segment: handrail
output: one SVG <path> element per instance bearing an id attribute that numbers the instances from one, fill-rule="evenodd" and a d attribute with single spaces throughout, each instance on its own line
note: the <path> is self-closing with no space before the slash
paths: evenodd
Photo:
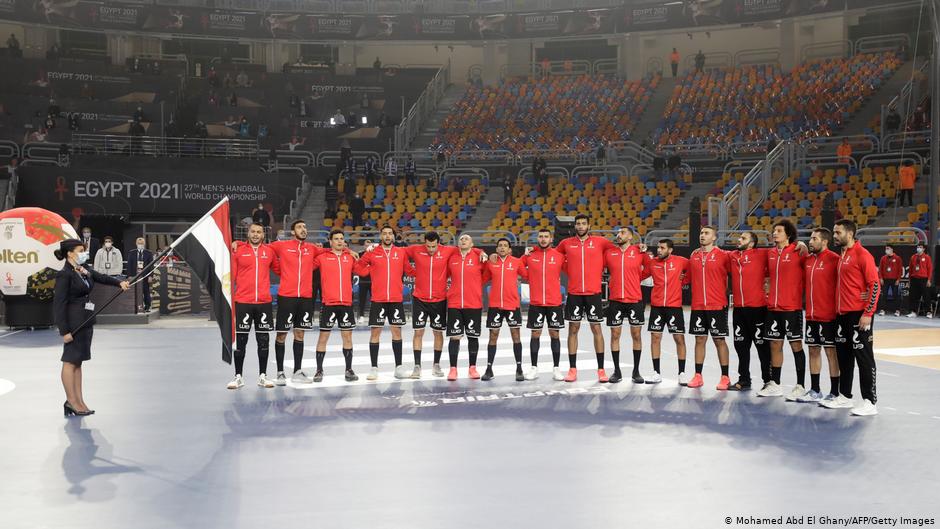
<path id="1" fill-rule="evenodd" d="M 526 149 L 518 152 L 517 156 L 521 164 L 526 164 L 530 163 L 538 157 L 540 157 L 548 164 L 556 163 L 557 164 L 577 164 L 581 158 L 581 153 L 573 149 Z"/>
<path id="2" fill-rule="evenodd" d="M 642 163 L 652 163 L 655 157 L 654 152 L 631 140 L 623 140 L 621 141 L 615 141 L 608 143 L 608 161 L 618 161 L 619 156 L 633 154 L 638 161 Z"/>
<path id="3" fill-rule="evenodd" d="M 857 54 L 899 50 L 903 47 L 910 48 L 910 37 L 905 34 L 889 34 L 887 35 L 874 36 L 858 38 L 855 42 L 855 53 Z"/>
<path id="4" fill-rule="evenodd" d="M 917 145 L 912 146 L 909 142 L 913 141 L 921 143 L 923 149 L 929 148 L 929 143 L 931 139 L 931 130 L 922 130 L 903 133 L 894 133 L 883 137 L 881 144 L 881 148 L 883 152 L 888 152 L 903 149 L 911 149 L 917 147 Z"/>
<path id="5" fill-rule="evenodd" d="M 427 84 L 425 88 L 405 115 L 401 117 L 399 124 L 395 127 L 393 139 L 395 151 L 403 151 L 409 149 L 411 144 L 418 135 L 425 121 L 437 108 L 450 82 L 451 63 L 449 58 L 447 64 L 441 67 Z"/>
<path id="6" fill-rule="evenodd" d="M 900 126 L 904 125 L 903 120 L 910 115 L 910 104 L 916 105 L 920 98 L 916 92 L 920 84 L 920 80 L 916 76 L 912 75 L 910 79 L 904 84 L 897 94 L 886 104 L 881 106 L 880 121 L 881 127 L 880 134 L 884 143 L 886 130 L 885 121 L 890 109 L 896 109 L 902 117 L 902 122 Z M 918 74 L 926 75 L 929 68 L 930 61 L 925 59 L 917 69 Z"/>
<path id="7" fill-rule="evenodd" d="M 747 65 L 751 65 L 774 64 L 779 65 L 781 52 L 779 48 L 764 48 L 760 49 L 749 49 L 736 52 L 734 56 L 734 66 L 739 67 Z"/>
<path id="8" fill-rule="evenodd" d="M 453 152 L 449 157 L 450 165 L 468 164 L 483 165 L 517 165 L 517 159 L 511 151 L 498 149 L 496 150 L 465 150 Z"/>
<path id="9" fill-rule="evenodd" d="M 80 154 L 90 151 L 97 155 L 163 156 L 176 157 L 233 158 L 257 159 L 261 156 L 257 139 L 177 137 L 141 136 L 97 134 L 72 134 L 72 153 Z"/>
<path id="10" fill-rule="evenodd" d="M 801 49 L 800 56 L 801 62 L 805 62 L 818 59 L 841 57 L 851 57 L 854 53 L 854 43 L 850 40 L 837 40 L 804 45 Z M 838 46 L 838 52 L 818 51 L 816 50 L 834 50 Z"/>
<path id="11" fill-rule="evenodd" d="M 617 75 L 619 66 L 616 59 L 598 59 L 593 62 L 592 68 L 593 74 L 613 75 Z"/>
<path id="12" fill-rule="evenodd" d="M 872 244 L 872 241 L 883 244 L 889 242 L 896 244 L 909 244 L 914 245 L 920 243 L 927 244 L 928 240 L 927 233 L 922 229 L 915 227 L 862 227 L 858 228 L 855 238 L 864 244 Z"/>
<path id="13" fill-rule="evenodd" d="M 447 168 L 440 172 L 440 178 L 442 181 L 446 181 L 454 177 L 489 179 L 489 171 L 484 168 L 480 167 L 466 168 L 468 167 L 453 167 L 451 168 Z"/>
<path id="14" fill-rule="evenodd" d="M 276 150 L 277 161 L 278 165 L 285 165 L 291 167 L 317 167 L 317 160 L 315 156 L 312 152 L 301 150 Z M 269 154 L 267 158 L 270 162 Z"/>
<path id="15" fill-rule="evenodd" d="M 872 165 L 881 164 L 887 165 L 895 162 L 899 163 L 909 160 L 913 161 L 917 165 L 923 167 L 924 163 L 924 159 L 919 153 L 908 151 L 903 153 L 895 152 L 876 153 L 867 155 L 861 158 L 859 162 L 859 167 L 863 169 Z"/>
<path id="16" fill-rule="evenodd" d="M 341 155 L 340 151 L 321 151 L 316 158 L 316 166 L 321 167 L 332 167 L 341 160 Z M 381 161 L 382 157 L 377 151 L 351 151 L 352 158 L 361 164 L 371 157 Z"/>
<path id="17" fill-rule="evenodd" d="M 570 179 L 570 172 L 565 166 L 547 165 L 545 169 L 547 177 L 560 177 L 566 180 Z M 517 172 L 517 177 L 523 180 L 527 179 L 533 176 L 533 172 L 531 166 L 524 166 Z"/>
<path id="18" fill-rule="evenodd" d="M 659 152 L 673 152 L 679 155 L 682 159 L 690 161 L 703 161 L 722 160 L 727 158 L 727 146 L 713 143 L 705 143 L 703 144 L 669 144 L 661 146 Z"/>
<path id="19" fill-rule="evenodd" d="M 705 60 L 703 68 L 705 69 L 712 68 L 719 68 L 732 67 L 734 63 L 733 55 L 729 52 L 718 51 L 720 52 L 713 52 L 703 53 Z M 691 71 L 694 67 L 696 54 L 688 54 L 683 61 L 684 70 Z"/>
<path id="20" fill-rule="evenodd" d="M 0 140 L 0 158 L 18 158 L 21 156 L 21 152 L 20 147 L 17 143 L 10 140 Z"/>
<path id="21" fill-rule="evenodd" d="M 615 176 L 620 178 L 624 178 L 630 176 L 630 171 L 626 166 L 620 165 L 598 165 L 594 166 L 578 166 L 572 169 L 571 174 L 572 179 L 581 177 L 604 176 Z"/>
<path id="22" fill-rule="evenodd" d="M 881 150 L 880 141 L 876 136 L 868 134 L 857 134 L 859 135 L 835 136 L 825 136 L 805 139 L 802 143 L 806 148 L 809 153 L 817 152 L 828 153 L 835 153 L 836 149 L 843 139 L 848 139 L 848 143 L 852 146 L 852 151 L 854 155 L 865 153 L 879 152 Z"/>

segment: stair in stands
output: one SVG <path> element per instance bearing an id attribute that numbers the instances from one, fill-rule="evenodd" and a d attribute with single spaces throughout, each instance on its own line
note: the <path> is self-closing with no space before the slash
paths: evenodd
<path id="1" fill-rule="evenodd" d="M 467 90 L 466 85 L 460 84 L 453 84 L 446 89 L 437 109 L 432 114 L 424 123 L 420 132 L 413 142 L 410 150 L 424 150 L 428 148 L 434 140 L 437 134 L 439 128 L 443 121 L 448 115 L 455 104 L 462 99 Z"/>
<path id="2" fill-rule="evenodd" d="M 631 136 L 635 142 L 642 144 L 643 140 L 647 139 L 650 133 L 654 131 L 661 122 L 664 110 L 671 97 L 673 91 L 676 85 L 676 78 L 671 78 L 663 77 L 654 91 L 640 120 L 637 124 Z"/>

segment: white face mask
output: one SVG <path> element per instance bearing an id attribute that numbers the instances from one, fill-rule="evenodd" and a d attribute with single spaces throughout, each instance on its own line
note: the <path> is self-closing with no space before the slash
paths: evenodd
<path id="1" fill-rule="evenodd" d="M 110 249 L 112 247 L 112 243 L 110 242 L 106 242 L 105 244 L 104 242 L 104 247 L 108 249 Z"/>
<path id="2" fill-rule="evenodd" d="M 91 234 L 91 232 L 83 232 L 83 237 L 87 239 L 90 238 Z"/>
<path id="3" fill-rule="evenodd" d="M 76 261 L 78 265 L 82 265 L 88 261 L 89 257 L 89 252 L 87 251 L 83 251 L 78 254 L 76 258 Z"/>
<path id="4" fill-rule="evenodd" d="M 141 244 L 139 244 L 138 243 L 137 248 L 139 251 L 143 251 L 145 249 L 145 245 Z"/>
<path id="5" fill-rule="evenodd" d="M 917 253 L 919 254 L 923 254 L 924 252 L 924 248 L 922 247 L 918 247 L 916 250 Z"/>
<path id="6" fill-rule="evenodd" d="M 889 249 L 886 249 L 886 255 L 890 256 L 893 255 L 893 250 Z"/>

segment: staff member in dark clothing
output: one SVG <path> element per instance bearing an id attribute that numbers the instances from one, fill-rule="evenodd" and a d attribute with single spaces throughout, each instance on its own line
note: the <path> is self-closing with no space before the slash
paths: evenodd
<path id="1" fill-rule="evenodd" d="M 129 283 L 112 276 L 106 276 L 83 266 L 89 260 L 89 254 L 82 242 L 76 239 L 68 239 L 61 242 L 58 250 L 54 254 L 57 259 L 65 259 L 66 263 L 57 275 L 54 292 L 54 313 L 57 326 L 64 342 L 61 377 L 67 399 L 64 404 L 64 416 L 77 415 L 82 416 L 94 413 L 84 402 L 82 392 L 82 362 L 90 360 L 94 318 L 73 335 L 72 331 L 82 324 L 94 309 L 94 304 L 90 302 L 90 295 L 95 283 L 100 283 L 118 286 L 125 291 L 129 288 Z"/>
<path id="2" fill-rule="evenodd" d="M 146 242 L 143 236 L 136 239 L 136 248 L 127 253 L 125 272 L 126 277 L 133 278 L 153 261 L 154 257 L 153 253 L 146 248 Z M 148 313 L 151 308 L 152 299 L 151 295 L 149 277 L 145 277 L 140 281 L 142 291 L 143 311 Z"/>

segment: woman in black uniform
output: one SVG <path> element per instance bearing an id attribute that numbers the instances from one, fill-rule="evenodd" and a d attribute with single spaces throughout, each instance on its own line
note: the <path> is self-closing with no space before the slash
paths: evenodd
<path id="1" fill-rule="evenodd" d="M 65 259 L 66 263 L 56 276 L 54 295 L 54 311 L 56 323 L 64 342 L 61 377 L 67 399 L 64 405 L 64 416 L 76 415 L 83 416 L 95 413 L 84 404 L 82 393 L 82 363 L 90 359 L 94 319 L 72 335 L 71 331 L 80 325 L 94 311 L 94 306 L 90 301 L 90 294 L 96 282 L 118 286 L 127 291 L 129 284 L 114 277 L 104 275 L 83 266 L 89 260 L 89 254 L 81 240 L 69 239 L 61 242 L 60 248 L 54 252 L 57 259 Z"/>

